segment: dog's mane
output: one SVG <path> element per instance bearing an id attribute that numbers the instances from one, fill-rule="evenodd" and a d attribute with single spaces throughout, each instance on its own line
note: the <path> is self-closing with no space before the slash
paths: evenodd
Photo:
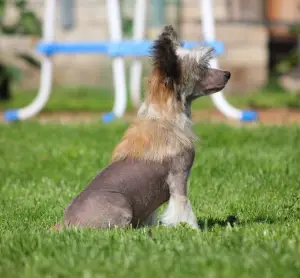
<path id="1" fill-rule="evenodd" d="M 177 155 L 184 150 L 193 148 L 195 139 L 197 139 L 192 130 L 191 120 L 186 116 L 184 104 L 179 100 L 176 94 L 176 87 L 180 81 L 181 73 L 180 60 L 175 50 L 180 46 L 176 33 L 171 26 L 167 26 L 162 33 L 154 43 L 152 52 L 153 70 L 148 80 L 146 100 L 140 108 L 138 112 L 138 116 L 135 122 L 129 127 L 121 141 L 114 151 L 112 157 L 112 161 L 121 160 L 128 158 L 140 159 L 146 161 L 162 162 L 166 159 Z"/>
<path id="2" fill-rule="evenodd" d="M 193 149 L 194 145 L 194 142 L 197 138 L 192 131 L 190 123 L 186 123 L 184 128 L 179 127 L 178 124 L 169 121 L 158 119 L 146 119 L 137 119 L 136 122 L 131 125 L 126 132 L 121 141 L 114 151 L 112 157 L 112 161 L 123 160 L 127 158 L 139 159 L 148 162 L 162 162 L 166 159 L 173 157 L 179 154 L 184 150 Z"/>

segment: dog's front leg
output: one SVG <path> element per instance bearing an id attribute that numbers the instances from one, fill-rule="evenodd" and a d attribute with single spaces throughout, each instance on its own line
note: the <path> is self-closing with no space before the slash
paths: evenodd
<path id="1" fill-rule="evenodd" d="M 187 196 L 187 180 L 189 175 L 189 171 L 181 173 L 170 173 L 168 178 L 168 182 L 170 191 L 170 197 L 168 205 L 161 218 L 162 224 L 168 226 L 172 226 L 178 224 L 182 222 L 188 223 L 192 227 L 198 229 L 197 219 L 193 211 L 189 200 Z"/>

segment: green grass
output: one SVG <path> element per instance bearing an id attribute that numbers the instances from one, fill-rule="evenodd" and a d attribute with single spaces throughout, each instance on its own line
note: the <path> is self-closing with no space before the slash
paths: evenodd
<path id="1" fill-rule="evenodd" d="M 100 112 L 110 111 L 113 105 L 113 94 L 109 89 L 95 88 L 76 87 L 72 88 L 55 88 L 50 97 L 49 101 L 43 111 L 49 112 L 66 111 L 77 111 Z M 288 93 L 275 84 L 271 84 L 251 93 L 245 94 L 226 95 L 230 103 L 237 107 L 244 108 L 300 108 L 300 97 Z M 31 91 L 19 92 L 21 91 L 16 91 L 13 95 L 12 100 L 7 102 L 0 102 L 0 110 L 12 108 L 20 108 L 29 104 L 34 98 L 37 92 Z M 206 97 L 200 99 L 194 103 L 193 108 L 200 109 L 213 108 L 214 106 L 210 98 Z M 133 109 L 129 101 L 129 105 L 126 111 L 132 111 Z"/>
<path id="2" fill-rule="evenodd" d="M 46 230 L 61 217 L 65 206 L 94 176 L 108 161 L 112 150 L 127 126 L 117 122 L 109 126 L 93 124 L 63 126 L 56 124 L 43 125 L 31 121 L 0 126 L 0 278 L 20 277 L 25 278 L 46 277 L 213 277 L 241 278 L 246 277 L 300 277 L 300 206 L 299 202 L 300 190 L 299 166 L 300 162 L 300 126 L 244 128 L 235 128 L 223 125 L 201 123 L 194 128 L 202 137 L 201 145 L 197 145 L 197 153 L 190 181 L 190 198 L 203 231 L 195 231 L 186 227 L 104 231 L 68 231 L 56 233 Z M 227 220 L 230 215 L 238 218 L 232 228 Z"/>
<path id="3" fill-rule="evenodd" d="M 113 94 L 109 90 L 98 88 L 71 87 L 69 88 L 58 88 L 54 89 L 47 104 L 43 110 L 47 112 L 68 111 L 88 111 L 93 112 L 106 111 L 110 111 L 112 107 L 113 103 Z M 27 91 L 21 92 L 17 91 L 13 93 L 13 98 L 9 101 L 0 103 L 0 109 L 20 108 L 25 106 L 32 102 L 37 93 L 33 91 Z"/>

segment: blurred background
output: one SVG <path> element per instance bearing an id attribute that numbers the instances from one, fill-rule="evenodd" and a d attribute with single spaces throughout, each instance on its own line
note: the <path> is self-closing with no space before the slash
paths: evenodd
<path id="1" fill-rule="evenodd" d="M 242 95 L 247 102 L 241 102 L 242 106 L 251 106 L 260 108 L 282 106 L 300 108 L 300 100 L 298 96 L 300 89 L 300 21 L 300 1 L 296 0 L 214 0 L 214 8 L 217 40 L 225 43 L 225 53 L 219 57 L 220 67 L 232 72 L 232 78 L 225 92 L 234 102 Z M 36 43 L 40 40 L 44 5 L 42 0 L 0 0 L 0 108 L 26 105 L 35 95 L 39 87 L 40 69 L 40 56 L 35 50 Z M 113 90 L 111 58 L 100 55 L 81 55 L 55 55 L 54 60 L 54 93 L 46 109 L 99 109 L 99 104 L 95 103 L 95 98 L 104 97 L 108 98 L 106 110 L 111 106 L 110 100 Z M 109 39 L 106 3 L 104 0 L 74 0 L 71 6 L 70 18 L 66 20 L 61 4 L 62 0 L 57 2 L 56 41 L 72 41 L 105 40 Z M 147 38 L 154 39 L 164 24 L 173 24 L 183 40 L 202 40 L 200 9 L 199 0 L 149 0 L 147 12 Z M 132 35 L 135 0 L 120 0 L 121 6 L 124 36 L 129 39 Z M 148 73 L 150 63 L 144 58 L 145 65 L 144 76 Z M 98 96 L 101 89 L 102 96 Z"/>

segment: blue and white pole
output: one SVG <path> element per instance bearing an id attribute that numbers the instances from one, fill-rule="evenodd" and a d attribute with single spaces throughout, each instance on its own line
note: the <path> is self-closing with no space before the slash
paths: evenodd
<path id="1" fill-rule="evenodd" d="M 141 91 L 142 69 L 142 64 L 139 57 L 135 57 L 133 61 L 131 66 L 130 79 L 130 94 L 132 103 L 137 109 L 141 103 Z M 146 7 L 147 5 L 146 0 L 136 0 L 133 31 L 133 38 L 136 42 L 144 40 L 145 33 L 146 13 Z"/>
<path id="2" fill-rule="evenodd" d="M 132 65 L 131 72 L 131 97 L 134 104 L 138 106 L 141 94 L 141 78 L 142 66 L 138 58 L 149 55 L 153 41 L 143 40 L 145 28 L 146 0 L 137 0 L 135 16 L 134 40 L 122 40 L 122 32 L 120 8 L 118 0 L 107 0 L 108 17 L 109 23 L 110 41 L 96 42 L 54 42 L 54 28 L 56 4 L 56 0 L 47 0 L 45 4 L 43 31 L 43 41 L 37 45 L 37 50 L 43 55 L 42 62 L 40 87 L 37 96 L 31 104 L 23 108 L 10 110 L 4 112 L 4 119 L 8 121 L 24 120 L 34 116 L 44 107 L 48 100 L 51 92 L 52 82 L 52 56 L 59 53 L 70 54 L 80 53 L 99 54 L 103 54 L 113 57 L 113 76 L 115 97 L 113 111 L 103 115 L 102 120 L 105 122 L 109 122 L 116 118 L 122 117 L 125 111 L 127 103 L 127 98 L 125 72 L 124 57 L 131 56 L 135 59 Z M 215 40 L 215 33 L 212 6 L 212 0 L 200 0 L 202 16 L 202 22 L 205 42 L 189 41 L 184 42 L 184 47 L 189 49 L 193 48 L 202 43 L 210 45 L 215 49 L 216 55 L 221 55 L 224 51 L 224 44 Z M 226 100 L 221 92 L 212 95 L 212 99 L 218 109 L 227 117 L 244 121 L 252 121 L 257 119 L 257 113 L 254 111 L 242 111 L 230 105 Z M 218 63 L 215 58 L 212 62 L 212 67 L 218 67 Z"/>
<path id="3" fill-rule="evenodd" d="M 126 83 L 125 72 L 125 66 L 124 59 L 120 56 L 114 58 L 112 63 L 113 71 L 113 76 L 115 99 L 114 106 L 112 112 L 107 113 L 102 116 L 102 120 L 106 123 L 112 121 L 113 119 L 122 117 L 126 109 L 127 101 Z M 122 41 L 122 26 L 120 9 L 119 0 L 107 0 L 108 21 L 110 37 L 112 42 L 118 42 Z"/>
<path id="4" fill-rule="evenodd" d="M 36 97 L 31 104 L 25 107 L 20 109 L 16 109 L 8 110 L 4 112 L 4 119 L 7 121 L 25 120 L 35 115 L 44 107 L 48 100 L 51 92 L 52 78 L 52 71 L 53 69 L 51 57 L 47 56 L 43 56 L 42 61 L 41 70 L 41 74 L 40 87 L 38 93 Z M 54 40 L 54 24 L 55 20 L 56 0 L 47 0 L 45 5 L 44 16 L 43 35 L 43 39 L 44 43 L 52 43 Z"/>
<path id="5" fill-rule="evenodd" d="M 258 116 L 257 117 L 257 112 L 253 111 L 244 111 L 236 108 L 229 104 L 221 91 L 217 93 L 211 95 L 212 100 L 216 106 L 218 110 L 219 110 L 226 116 L 233 119 L 244 121 L 253 121 L 257 120 Z M 200 7 L 202 23 L 203 36 L 205 41 L 210 42 L 215 42 L 215 27 L 214 20 L 212 4 L 213 6 L 213 0 L 200 0 Z M 215 57 L 211 62 L 211 66 L 215 68 L 219 68 L 218 61 Z"/>

